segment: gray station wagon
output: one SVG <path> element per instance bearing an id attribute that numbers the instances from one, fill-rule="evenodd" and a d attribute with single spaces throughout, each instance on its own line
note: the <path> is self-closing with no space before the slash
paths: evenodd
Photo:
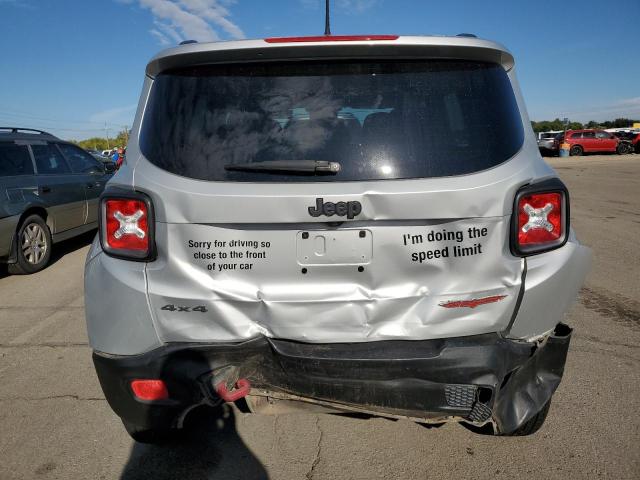
<path id="1" fill-rule="evenodd" d="M 49 262 L 53 243 L 58 242 L 97 228 L 98 210 L 98 199 L 111 175 L 107 175 L 103 165 L 80 147 L 39 130 L 10 127 L 0 127 L 0 261 L 10 264 L 8 268 L 11 273 L 34 273 L 44 268 Z"/>
<path id="2" fill-rule="evenodd" d="M 100 201 L 100 232 L 88 255 L 85 270 L 86 315 L 94 362 L 106 398 L 134 439 L 153 443 L 173 436 L 193 407 L 228 401 L 257 414 L 289 411 L 358 412 L 432 423 L 459 421 L 485 427 L 500 435 L 529 435 L 541 427 L 563 372 L 572 330 L 561 321 L 583 282 L 591 261 L 591 251 L 580 244 L 570 226 L 569 192 L 554 170 L 542 161 L 518 85 L 512 54 L 499 44 L 471 37 L 347 36 L 331 35 L 182 45 L 162 52 L 149 62 L 124 165 L 110 181 Z"/>

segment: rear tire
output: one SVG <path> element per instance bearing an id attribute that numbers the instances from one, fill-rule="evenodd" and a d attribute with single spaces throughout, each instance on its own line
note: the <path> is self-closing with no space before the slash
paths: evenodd
<path id="1" fill-rule="evenodd" d="M 16 243 L 17 263 L 7 265 L 10 274 L 31 274 L 39 271 L 43 269 L 48 265 L 51 255 L 52 239 L 50 231 L 44 220 L 38 215 L 33 214 L 23 220 L 18 229 L 16 237 Z"/>
<path id="2" fill-rule="evenodd" d="M 540 429 L 544 423 L 547 417 L 550 407 L 551 400 L 549 400 L 542 408 L 539 412 L 521 426 L 516 430 L 510 433 L 501 433 L 497 435 L 504 436 L 525 436 L 532 435 Z"/>
<path id="3" fill-rule="evenodd" d="M 570 156 L 579 156 L 583 155 L 583 149 L 582 147 L 578 145 L 575 145 L 570 148 Z"/>

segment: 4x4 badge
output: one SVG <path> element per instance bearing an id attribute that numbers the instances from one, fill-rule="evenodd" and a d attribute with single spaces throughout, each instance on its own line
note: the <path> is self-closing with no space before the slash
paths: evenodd
<path id="1" fill-rule="evenodd" d="M 362 207 L 360 201 L 353 201 L 345 202 L 341 201 L 336 203 L 330 202 L 324 203 L 323 198 L 317 198 L 315 206 L 308 207 L 309 214 L 313 217 L 318 217 L 322 215 L 331 216 L 335 215 L 342 216 L 346 215 L 348 219 L 352 219 L 362 211 Z"/>

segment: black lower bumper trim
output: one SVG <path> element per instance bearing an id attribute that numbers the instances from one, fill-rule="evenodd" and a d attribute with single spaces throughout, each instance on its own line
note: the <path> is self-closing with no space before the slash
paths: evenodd
<path id="1" fill-rule="evenodd" d="M 143 427 L 164 428 L 174 426 L 185 410 L 204 401 L 217 399 L 213 385 L 222 379 L 232 383 L 238 378 L 248 378 L 254 388 L 294 395 L 381 413 L 422 418 L 460 417 L 479 424 L 492 418 L 501 432 L 509 434 L 538 412 L 549 400 L 561 380 L 572 330 L 560 323 L 544 345 L 506 339 L 494 334 L 421 341 L 389 341 L 343 344 L 311 344 L 262 338 L 235 344 L 172 344 L 138 356 L 115 356 L 94 352 L 94 363 L 105 395 L 113 410 L 127 422 Z M 134 398 L 128 385 L 134 378 L 161 378 L 166 382 L 171 399 L 163 402 L 144 403 Z"/>

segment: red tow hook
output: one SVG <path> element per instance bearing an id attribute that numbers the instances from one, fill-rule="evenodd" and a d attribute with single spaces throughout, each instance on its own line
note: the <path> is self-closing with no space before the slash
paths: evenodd
<path id="1" fill-rule="evenodd" d="M 226 402 L 233 402 L 242 398 L 248 395 L 251 389 L 251 385 L 248 379 L 242 378 L 235 383 L 236 390 L 230 392 L 227 387 L 226 382 L 222 381 L 215 387 L 216 393 Z"/>

